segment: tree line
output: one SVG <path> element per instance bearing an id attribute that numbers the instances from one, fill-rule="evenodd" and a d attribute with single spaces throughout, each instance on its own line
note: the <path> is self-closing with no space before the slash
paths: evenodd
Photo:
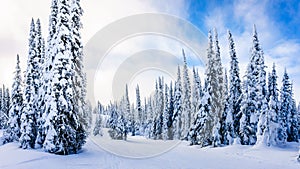
<path id="1" fill-rule="evenodd" d="M 139 84 L 136 88 L 136 104 L 130 103 L 128 95 L 128 87 L 126 86 L 125 93 L 120 101 L 111 102 L 107 107 L 98 102 L 98 106 L 94 110 L 97 115 L 97 118 L 94 130 L 94 135 L 102 134 L 102 127 L 108 127 L 110 136 L 115 139 L 126 139 L 128 134 L 133 135 L 142 135 L 149 139 L 178 140 L 188 140 L 191 145 L 211 146 L 216 147 L 225 145 L 238 144 L 248 145 L 261 144 L 269 146 L 280 146 L 284 145 L 288 142 L 299 142 L 300 130 L 300 105 L 296 106 L 293 90 L 293 85 L 286 69 L 282 78 L 282 87 L 279 89 L 277 84 L 278 78 L 276 71 L 276 65 L 274 64 L 272 70 L 267 75 L 263 51 L 259 42 L 257 31 L 254 25 L 252 37 L 252 45 L 250 55 L 250 60 L 246 68 L 245 76 L 241 79 L 238 59 L 235 48 L 235 44 L 231 32 L 228 30 L 228 42 L 230 59 L 229 78 L 226 70 L 222 65 L 217 31 L 209 31 L 208 36 L 207 60 L 206 67 L 205 76 L 202 83 L 197 69 L 193 67 L 192 71 L 188 66 L 185 53 L 182 49 L 183 62 L 183 66 L 178 66 L 177 78 L 175 82 L 165 83 L 163 77 L 159 77 L 156 81 L 155 90 L 154 94 L 144 99 L 143 104 L 140 97 Z M 191 77 L 189 71 L 193 72 Z M 109 117 L 104 120 L 103 117 Z"/>

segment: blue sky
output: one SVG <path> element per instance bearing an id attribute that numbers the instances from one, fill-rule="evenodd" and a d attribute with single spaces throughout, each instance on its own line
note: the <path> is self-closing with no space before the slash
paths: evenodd
<path id="1" fill-rule="evenodd" d="M 99 1 L 91 0 L 82 0 L 82 6 L 85 12 L 82 18 L 83 25 L 82 36 L 84 45 L 100 30 L 107 25 L 112 23 L 119 19 L 136 14 L 149 13 L 160 13 L 169 14 L 189 21 L 196 26 L 206 35 L 209 29 L 215 28 L 218 30 L 221 49 L 221 55 L 224 67 L 229 67 L 228 45 L 227 38 L 227 29 L 231 30 L 234 39 L 236 43 L 236 48 L 240 63 L 241 75 L 242 77 L 250 57 L 251 37 L 253 24 L 256 24 L 259 38 L 262 47 L 264 51 L 265 61 L 269 71 L 274 61 L 277 66 L 279 88 L 280 88 L 283 71 L 286 67 L 294 83 L 295 97 L 299 103 L 300 99 L 300 27 L 300 1 L 294 0 L 231 0 L 219 1 L 209 0 L 205 1 L 197 0 L 148 0 L 144 1 L 138 0 L 103 0 Z M 42 30 L 45 38 L 47 37 L 48 21 L 51 0 L 28 0 L 24 1 L 16 0 L 4 1 L 0 7 L 0 22 L 2 23 L 0 29 L 0 84 L 4 83 L 8 86 L 11 86 L 15 64 L 16 54 L 20 54 L 22 69 L 25 70 L 25 64 L 27 59 L 29 26 L 32 17 L 41 19 L 42 25 Z M 173 41 L 155 37 L 137 37 L 139 38 L 129 40 L 118 46 L 119 51 L 115 52 L 118 56 L 128 54 L 128 47 L 133 54 L 151 48 L 160 49 L 180 56 L 182 46 Z M 197 65 L 195 59 L 191 57 L 189 51 L 187 51 L 190 66 Z M 100 92 L 103 91 L 96 91 L 107 100 L 110 97 Z M 111 76 L 114 70 L 109 70 L 107 76 Z M 111 84 L 106 84 L 105 89 L 109 88 Z M 143 38 L 145 43 L 138 43 Z M 130 90 L 134 91 L 134 83 Z M 150 90 L 146 89 L 141 88 L 141 90 Z M 201 73 L 205 72 L 200 69 Z"/>
<path id="2" fill-rule="evenodd" d="M 226 30 L 229 29 L 233 34 L 233 36 L 236 41 L 236 46 L 241 64 L 241 74 L 242 74 L 250 56 L 249 50 L 251 46 L 251 41 L 252 25 L 256 24 L 260 41 L 265 54 L 266 65 L 268 66 L 267 71 L 269 71 L 273 62 L 277 65 L 279 88 L 280 88 L 283 70 L 286 68 L 294 84 L 295 92 L 295 96 L 299 102 L 300 89 L 299 91 L 300 83 L 300 26 L 300 1 L 294 0 L 284 1 L 286 0 L 278 0 L 270 1 L 266 0 L 258 1 L 253 0 L 245 1 L 240 0 L 230 1 L 202 1 L 190 0 L 188 7 L 188 15 L 187 19 L 205 32 L 214 27 L 218 29 L 221 41 L 221 54 L 226 65 L 228 62 L 227 53 Z"/>

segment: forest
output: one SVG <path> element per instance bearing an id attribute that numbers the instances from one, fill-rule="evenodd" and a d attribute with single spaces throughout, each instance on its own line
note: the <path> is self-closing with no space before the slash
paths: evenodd
<path id="1" fill-rule="evenodd" d="M 30 27 L 28 49 L 28 58 L 24 74 L 21 69 L 19 56 L 16 57 L 16 64 L 12 87 L 3 86 L 0 91 L 0 128 L 4 131 L 0 141 L 0 145 L 17 141 L 22 149 L 42 149 L 48 152 L 63 155 L 78 153 L 82 148 L 90 134 L 102 136 L 104 128 L 109 128 L 108 133 L 112 139 L 126 140 L 128 136 L 143 136 L 148 139 L 161 140 L 186 140 L 192 145 L 219 147 L 235 144 L 248 145 L 284 146 L 289 142 L 299 142 L 300 130 L 300 105 L 294 100 L 293 84 L 286 68 L 283 77 L 278 77 L 275 63 L 270 72 L 266 72 L 264 53 L 258 37 L 256 26 L 253 26 L 252 43 L 249 60 L 245 76 L 241 77 L 238 58 L 235 47 L 233 35 L 228 30 L 228 51 L 230 55 L 230 68 L 225 68 L 222 63 L 217 29 L 209 30 L 206 56 L 207 60 L 204 78 L 200 77 L 198 69 L 187 64 L 188 57 L 182 48 L 182 55 L 183 65 L 178 65 L 177 79 L 169 83 L 164 83 L 164 77 L 157 77 L 154 94 L 144 98 L 140 97 L 140 86 L 136 85 L 136 96 L 134 103 L 129 97 L 128 86 L 124 86 L 125 93 L 121 100 L 114 100 L 108 105 L 102 105 L 99 101 L 94 109 L 86 98 L 87 92 L 87 80 L 83 62 L 84 58 L 82 41 L 80 32 L 82 25 L 80 18 L 83 12 L 79 1 L 52 0 L 51 11 L 49 18 L 49 35 L 46 41 L 42 34 L 40 19 L 32 20 Z M 92 123 L 92 117 L 96 115 L 96 122 Z M 282 80 L 282 85 L 278 86 L 278 80 Z"/>

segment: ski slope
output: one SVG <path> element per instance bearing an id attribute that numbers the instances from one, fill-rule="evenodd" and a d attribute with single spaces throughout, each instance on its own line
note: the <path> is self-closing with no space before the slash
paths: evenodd
<path id="1" fill-rule="evenodd" d="M 166 148 L 166 144 L 175 145 L 172 141 L 169 142 L 149 140 L 139 137 L 129 137 L 128 141 L 112 140 L 105 136 L 95 141 L 95 138 L 89 138 L 82 151 L 78 154 L 63 156 L 46 153 L 41 150 L 24 150 L 19 148 L 17 143 L 12 143 L 0 146 L 0 169 L 34 169 L 38 168 L 47 169 L 161 169 L 220 169 L 295 169 L 300 168 L 300 164 L 296 159 L 299 145 L 295 143 L 289 144 L 284 148 L 276 148 L 235 145 L 226 147 L 214 148 L 207 147 L 205 148 L 200 148 L 196 146 L 188 146 L 188 142 L 183 141 L 178 143 L 175 147 L 164 153 L 146 158 L 129 158 L 116 155 L 117 153 L 131 152 L 130 155 L 143 156 L 140 152 L 152 153 L 156 150 L 161 150 L 161 147 Z M 107 144 L 113 147 L 109 150 L 114 153 L 109 152 L 100 147 Z M 110 142 L 110 144 L 106 143 L 100 146 L 97 144 L 99 140 L 106 142 Z M 122 147 L 118 152 L 116 150 Z M 146 149 L 153 149 L 151 151 Z"/>

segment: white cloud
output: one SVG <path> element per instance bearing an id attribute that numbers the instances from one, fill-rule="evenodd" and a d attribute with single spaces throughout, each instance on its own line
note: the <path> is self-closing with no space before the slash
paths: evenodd
<path id="1" fill-rule="evenodd" d="M 25 70 L 25 65 L 27 58 L 29 27 L 32 16 L 35 19 L 40 18 L 42 23 L 42 29 L 45 39 L 47 39 L 48 19 L 50 12 L 50 8 L 51 0 L 28 0 L 24 1 L 14 0 L 9 1 L 4 1 L 0 7 L 0 19 L 1 23 L 0 32 L 0 50 L 0 83 L 4 83 L 9 86 L 11 86 L 16 59 L 16 54 L 20 53 L 21 64 L 22 70 Z M 115 0 L 103 0 L 99 1 L 91 0 L 82 0 L 81 4 L 84 10 L 84 14 L 82 18 L 83 25 L 82 36 L 84 44 L 98 31 L 107 25 L 121 18 L 135 14 L 146 13 L 164 13 L 174 15 L 183 18 L 187 18 L 188 14 L 188 4 L 183 0 L 173 0 L 161 1 L 152 0 L 148 1 L 132 0 L 125 1 Z"/>

